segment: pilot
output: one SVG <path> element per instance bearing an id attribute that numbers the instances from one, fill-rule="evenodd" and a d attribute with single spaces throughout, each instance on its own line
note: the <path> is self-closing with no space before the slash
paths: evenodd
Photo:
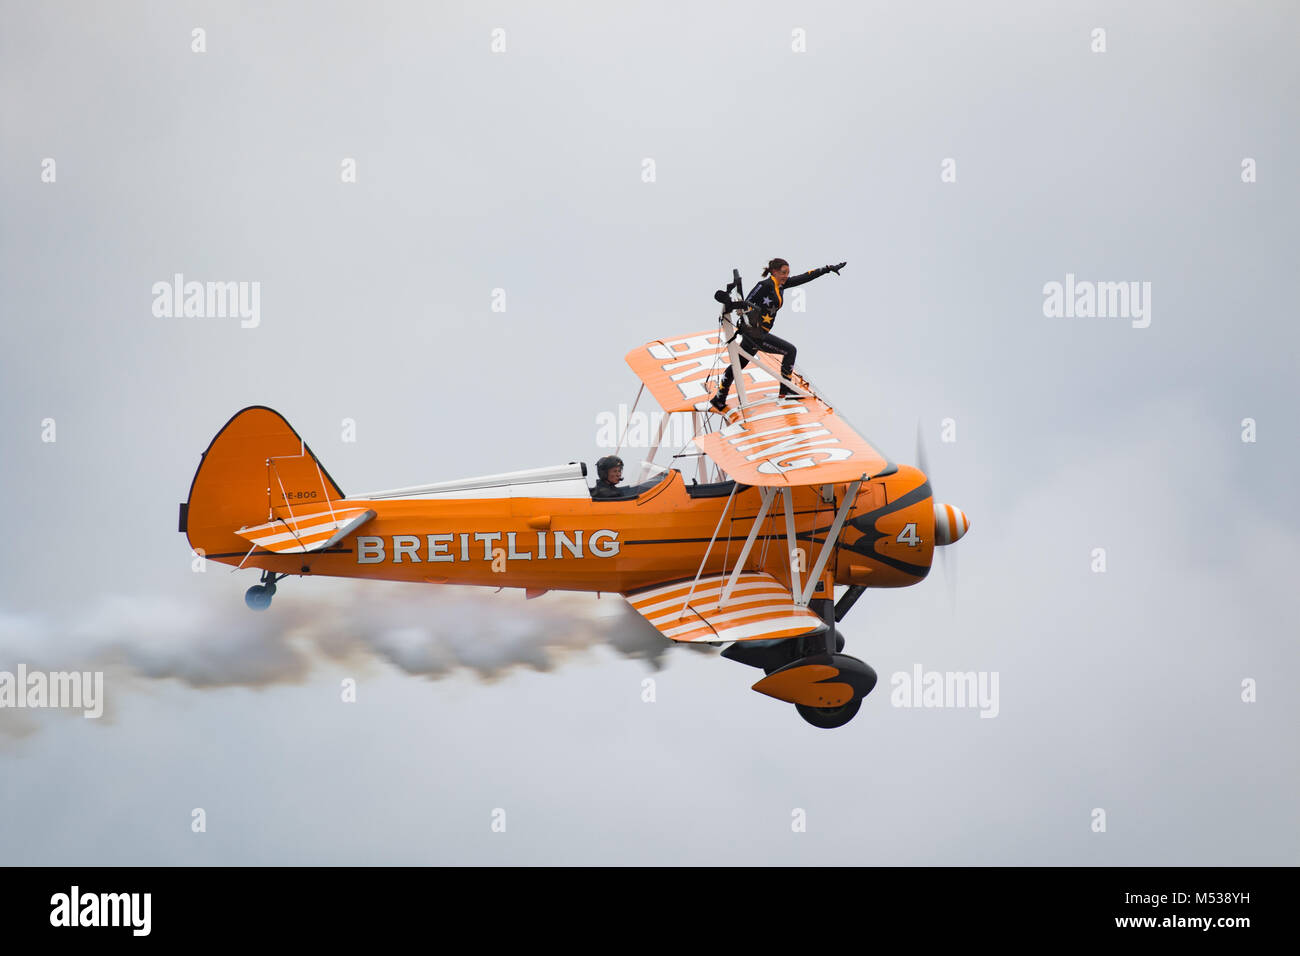
<path id="1" fill-rule="evenodd" d="M 837 274 L 846 262 L 821 267 L 790 279 L 789 263 L 781 258 L 773 258 L 762 273 L 764 278 L 752 288 L 745 301 L 758 308 L 745 313 L 739 324 L 741 350 L 754 354 L 761 350 L 783 356 L 780 370 L 781 378 L 789 380 L 795 363 L 796 349 L 794 345 L 770 332 L 777 313 L 783 303 L 783 288 L 802 285 L 830 272 Z M 734 375 L 732 367 L 729 363 L 722 378 L 720 389 L 709 403 L 716 409 L 723 412 Z M 794 393 L 783 381 L 778 396 L 785 397 Z M 750 361 L 743 353 L 738 364 L 743 369 Z"/>
<path id="2" fill-rule="evenodd" d="M 592 498 L 618 498 L 624 496 L 625 490 L 615 487 L 622 480 L 623 462 L 621 458 L 612 455 L 603 457 L 597 461 L 596 466 L 598 479 L 592 493 Z"/>

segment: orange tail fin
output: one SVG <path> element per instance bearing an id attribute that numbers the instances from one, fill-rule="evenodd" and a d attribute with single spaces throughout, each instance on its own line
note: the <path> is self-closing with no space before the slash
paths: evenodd
<path id="1" fill-rule="evenodd" d="M 192 548 L 213 558 L 248 553 L 251 539 L 237 534 L 240 529 L 283 518 L 292 521 L 317 512 L 328 511 L 345 496 L 297 433 L 279 413 L 262 405 L 242 409 L 217 433 L 204 454 L 194 477 L 187 502 L 181 505 L 180 530 L 186 533 Z"/>

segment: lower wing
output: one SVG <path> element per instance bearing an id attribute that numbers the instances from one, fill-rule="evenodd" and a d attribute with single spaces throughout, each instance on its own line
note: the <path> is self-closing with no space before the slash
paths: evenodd
<path id="1" fill-rule="evenodd" d="M 683 581 L 626 594 L 628 602 L 666 637 L 678 642 L 723 642 L 786 638 L 811 634 L 824 634 L 827 624 L 815 612 L 795 605 L 791 591 L 769 574 L 762 572 L 745 572 L 740 575 L 725 604 L 720 603 L 722 592 L 730 575 L 721 574 L 704 576 L 693 582 Z"/>

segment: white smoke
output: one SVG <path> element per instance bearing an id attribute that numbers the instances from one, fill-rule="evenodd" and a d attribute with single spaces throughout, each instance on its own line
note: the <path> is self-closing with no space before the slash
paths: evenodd
<path id="1" fill-rule="evenodd" d="M 485 680 L 497 679 L 518 666 L 547 673 L 568 656 L 602 644 L 659 669 L 671 644 L 615 594 L 602 598 L 556 591 L 527 602 L 518 590 L 492 593 L 480 589 L 362 582 L 330 582 L 329 588 L 307 593 L 294 587 L 282 584 L 269 610 L 254 613 L 227 590 L 194 601 L 155 595 L 106 597 L 64 619 L 0 612 L 0 670 L 12 670 L 21 661 L 30 669 L 75 670 L 119 669 L 145 679 L 174 679 L 195 688 L 256 687 L 305 682 L 318 663 L 380 659 L 408 674 L 436 679 L 464 669 Z M 33 726 L 19 712 L 0 713 L 0 732 L 15 736 L 30 733 Z"/>

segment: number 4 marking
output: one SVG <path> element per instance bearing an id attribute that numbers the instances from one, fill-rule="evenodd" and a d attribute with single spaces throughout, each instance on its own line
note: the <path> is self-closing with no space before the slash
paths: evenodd
<path id="1" fill-rule="evenodd" d="M 910 546 L 916 546 L 920 544 L 921 540 L 917 534 L 915 521 L 906 524 L 895 540 L 898 542 L 907 544 Z"/>

